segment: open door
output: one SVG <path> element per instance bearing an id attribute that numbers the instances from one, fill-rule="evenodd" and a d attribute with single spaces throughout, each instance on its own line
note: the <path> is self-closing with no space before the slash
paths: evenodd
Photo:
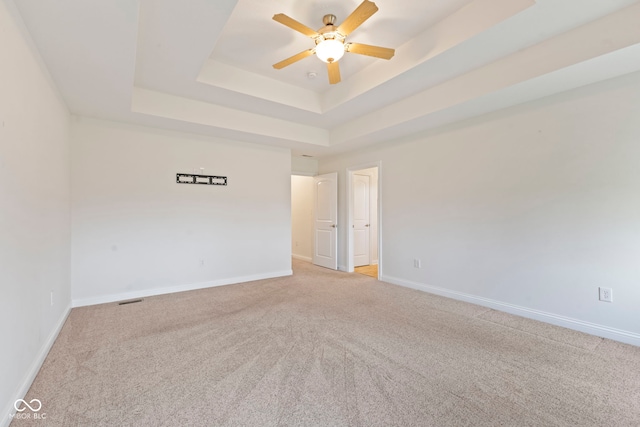
<path id="1" fill-rule="evenodd" d="M 345 271 L 354 272 L 356 266 L 370 265 L 372 268 L 368 271 L 373 272 L 374 266 L 378 269 L 377 274 L 378 278 L 382 277 L 382 273 L 381 206 L 381 162 L 377 161 L 352 166 L 347 168 L 346 175 L 347 206 L 348 220 L 346 236 L 346 262 Z"/>
<path id="2" fill-rule="evenodd" d="M 323 175 L 314 176 L 314 241 L 313 264 L 332 269 L 337 271 L 337 173 L 331 173 Z"/>
<path id="3" fill-rule="evenodd" d="M 370 263 L 370 177 L 366 175 L 354 174 L 353 179 L 353 233 L 354 267 L 369 265 Z"/>

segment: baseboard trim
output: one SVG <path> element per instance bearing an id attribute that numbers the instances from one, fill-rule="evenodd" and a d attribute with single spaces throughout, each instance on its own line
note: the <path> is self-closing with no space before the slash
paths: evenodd
<path id="1" fill-rule="evenodd" d="M 524 307 L 491 299 L 432 286 L 427 285 L 394 277 L 393 276 L 383 275 L 379 279 L 385 282 L 442 296 L 483 306 L 512 314 L 531 319 L 536 320 L 601 337 L 637 346 L 640 346 L 640 334 L 610 327 L 564 316 Z"/>
<path id="2" fill-rule="evenodd" d="M 72 299 L 72 307 L 80 307 L 108 303 L 125 300 L 188 291 L 228 285 L 254 281 L 289 276 L 293 274 L 292 270 L 283 270 L 274 272 L 245 276 L 241 276 L 191 284 L 182 285 L 151 289 L 85 298 Z"/>
<path id="3" fill-rule="evenodd" d="M 312 258 L 311 257 L 301 256 L 303 255 L 292 254 L 292 258 L 304 261 L 311 262 L 312 262 Z"/>
<path id="4" fill-rule="evenodd" d="M 53 330 L 49 335 L 31 365 L 19 387 L 14 394 L 14 398 L 8 404 L 8 405 L 2 413 L 4 416 L 0 420 L 0 427 L 8 427 L 11 423 L 16 412 L 14 402 L 18 399 L 24 398 L 30 388 L 45 360 L 50 350 L 58 336 L 70 313 L 72 307 L 70 304 L 65 310 Z"/>

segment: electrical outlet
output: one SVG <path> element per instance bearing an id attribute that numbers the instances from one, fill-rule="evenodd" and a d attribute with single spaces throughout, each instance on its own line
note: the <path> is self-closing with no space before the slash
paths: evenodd
<path id="1" fill-rule="evenodd" d="M 201 267 L 204 266 L 205 262 L 205 261 L 204 259 L 200 259 L 199 262 L 199 263 Z"/>
<path id="2" fill-rule="evenodd" d="M 599 287 L 599 300 L 601 301 L 608 302 L 612 302 L 612 289 L 610 288 L 603 287 Z"/>
<path id="3" fill-rule="evenodd" d="M 414 259 L 414 268 L 421 268 L 421 260 L 419 259 Z"/>

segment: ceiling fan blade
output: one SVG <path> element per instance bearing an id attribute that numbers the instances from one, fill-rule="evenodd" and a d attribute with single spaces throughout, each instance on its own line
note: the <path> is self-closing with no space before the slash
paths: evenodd
<path id="1" fill-rule="evenodd" d="M 376 46 L 369 45 L 356 43 L 348 43 L 344 49 L 348 52 L 370 56 L 385 59 L 390 59 L 395 55 L 395 50 L 393 49 Z"/>
<path id="2" fill-rule="evenodd" d="M 311 49 L 308 49 L 290 57 L 284 60 L 273 65 L 273 68 L 277 69 L 281 69 L 285 67 L 303 59 L 313 54 L 315 50 Z"/>
<path id="3" fill-rule="evenodd" d="M 284 60 L 273 65 L 273 68 L 277 69 L 281 69 L 285 67 L 303 59 L 313 54 L 314 50 L 313 49 L 309 49 L 304 51 L 290 57 Z"/>
<path id="4" fill-rule="evenodd" d="M 336 84 L 340 82 L 341 81 L 339 65 L 337 61 L 333 61 L 335 62 L 327 63 L 327 67 L 329 78 L 330 85 L 331 84 Z"/>
<path id="5" fill-rule="evenodd" d="M 295 20 L 286 15 L 281 13 L 273 16 L 273 20 L 274 20 L 284 25 L 309 37 L 314 38 L 320 35 L 314 30 Z"/>
<path id="6" fill-rule="evenodd" d="M 379 10 L 375 3 L 367 0 L 364 0 L 340 25 L 337 30 L 341 34 L 346 36 L 356 29 L 376 12 Z"/>

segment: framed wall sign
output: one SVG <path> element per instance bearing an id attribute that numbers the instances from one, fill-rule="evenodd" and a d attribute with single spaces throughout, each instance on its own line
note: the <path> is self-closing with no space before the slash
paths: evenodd
<path id="1" fill-rule="evenodd" d="M 218 185 L 227 186 L 227 177 L 223 176 L 202 175 L 196 174 L 192 174 L 176 173 L 176 182 L 179 184 L 189 184 L 212 185 Z"/>

